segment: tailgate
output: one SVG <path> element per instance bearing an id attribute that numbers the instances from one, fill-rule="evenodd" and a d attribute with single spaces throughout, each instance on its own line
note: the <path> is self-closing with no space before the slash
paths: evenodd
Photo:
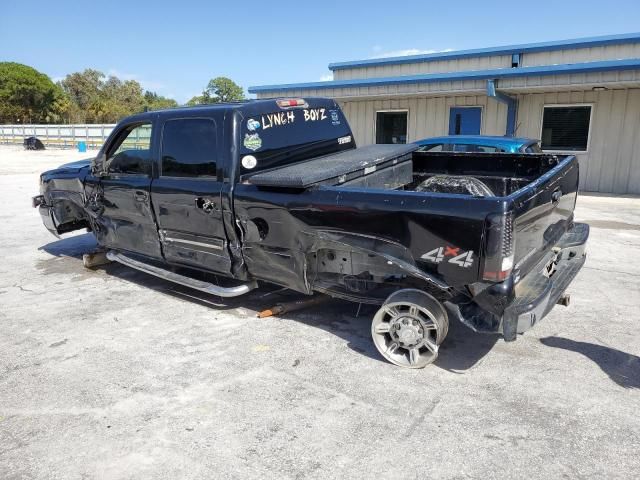
<path id="1" fill-rule="evenodd" d="M 521 276 L 526 275 L 535 264 L 556 244 L 572 223 L 578 187 L 579 173 L 578 161 L 575 156 L 570 155 L 561 159 L 558 165 L 534 182 L 515 193 L 513 199 L 515 223 L 515 268 L 521 272 Z"/>

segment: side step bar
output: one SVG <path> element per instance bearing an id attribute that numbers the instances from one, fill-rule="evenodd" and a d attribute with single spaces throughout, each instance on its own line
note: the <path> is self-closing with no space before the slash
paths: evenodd
<path id="1" fill-rule="evenodd" d="M 218 286 L 208 282 L 198 280 L 175 273 L 134 259 L 116 251 L 111 250 L 106 253 L 107 259 L 111 260 L 152 275 L 162 278 L 166 280 L 217 296 L 224 297 L 236 297 L 247 293 L 257 287 L 257 282 L 254 281 L 237 286 L 227 288 Z"/>

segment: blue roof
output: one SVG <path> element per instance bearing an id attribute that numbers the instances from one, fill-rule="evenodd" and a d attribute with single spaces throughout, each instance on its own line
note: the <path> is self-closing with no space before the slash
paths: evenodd
<path id="1" fill-rule="evenodd" d="M 576 48 L 586 48 L 634 42 L 640 41 L 640 33 L 621 34 L 564 40 L 505 46 L 435 53 L 429 54 L 393 57 L 359 60 L 333 63 L 329 64 L 329 70 L 337 70 L 350 68 L 411 63 L 458 59 L 468 57 L 476 57 L 500 55 L 510 55 L 516 53 L 528 53 Z"/>
<path id="2" fill-rule="evenodd" d="M 399 84 L 428 83 L 445 81 L 482 80 L 541 75 L 571 74 L 629 70 L 640 69 L 640 57 L 631 59 L 598 61 L 580 63 L 493 69 L 489 70 L 465 71 L 413 75 L 389 77 L 369 78 L 290 84 L 255 86 L 247 88 L 250 93 L 281 91 L 301 89 L 325 89 L 351 87 L 379 86 Z"/>
<path id="3" fill-rule="evenodd" d="M 538 140 L 524 137 L 484 136 L 486 135 L 448 135 L 450 136 L 431 137 L 415 141 L 414 143 L 421 145 L 440 144 L 461 144 L 474 145 L 491 146 L 503 149 L 507 151 L 516 151 L 524 145 L 538 142 Z"/>

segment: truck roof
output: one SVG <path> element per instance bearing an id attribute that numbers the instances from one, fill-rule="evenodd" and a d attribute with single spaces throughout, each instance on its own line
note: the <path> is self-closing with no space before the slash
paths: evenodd
<path id="1" fill-rule="evenodd" d="M 148 120 L 152 115 L 166 113 L 176 114 L 197 112 L 204 112 L 226 110 L 246 111 L 248 114 L 281 108 L 276 102 L 283 98 L 273 98 L 271 99 L 251 99 L 242 101 L 221 103 L 206 104 L 202 104 L 191 106 L 184 106 L 148 111 L 132 115 L 121 120 L 131 121 L 132 120 Z M 328 104 L 335 105 L 335 100 L 321 97 L 305 97 L 304 100 L 324 101 Z"/>

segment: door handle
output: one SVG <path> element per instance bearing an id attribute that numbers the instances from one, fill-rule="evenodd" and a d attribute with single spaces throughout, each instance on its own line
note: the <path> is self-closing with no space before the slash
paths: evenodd
<path id="1" fill-rule="evenodd" d="M 552 203 L 557 203 L 560 199 L 562 195 L 562 191 L 559 189 L 553 192 L 551 196 Z"/>
<path id="2" fill-rule="evenodd" d="M 196 208 L 203 210 L 205 213 L 209 213 L 218 209 L 218 208 L 214 201 L 212 200 L 201 197 L 196 197 L 195 200 L 195 204 Z"/>
<path id="3" fill-rule="evenodd" d="M 147 192 L 141 191 L 135 191 L 134 193 L 134 197 L 136 201 L 143 202 L 147 200 L 148 196 Z"/>

